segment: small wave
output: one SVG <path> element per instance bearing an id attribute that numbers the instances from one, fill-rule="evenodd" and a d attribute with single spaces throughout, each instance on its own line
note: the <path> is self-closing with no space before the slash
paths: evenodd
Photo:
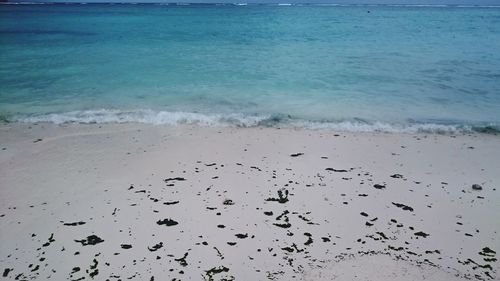
<path id="1" fill-rule="evenodd" d="M 317 130 L 327 130 L 351 132 L 413 133 L 428 133 L 443 134 L 476 133 L 496 134 L 500 133 L 500 125 L 491 123 L 485 124 L 443 124 L 428 122 L 419 122 L 411 120 L 405 123 L 392 123 L 359 119 L 315 121 L 295 118 L 291 116 L 282 114 L 262 115 L 249 115 L 240 113 L 224 114 L 209 114 L 190 112 L 179 112 L 144 110 L 132 110 L 128 111 L 118 110 L 102 109 L 98 110 L 89 110 L 26 116 L 20 115 L 2 119 L 9 122 L 38 123 L 44 122 L 57 124 L 74 123 L 90 124 L 113 123 L 134 123 L 178 125 L 195 125 L 207 127 L 262 127 L 301 128 Z"/>
<path id="2" fill-rule="evenodd" d="M 312 129 L 327 129 L 335 131 L 358 132 L 370 132 L 393 133 L 409 133 L 411 134 L 418 133 L 447 134 L 468 133 L 474 132 L 473 127 L 464 125 L 445 125 L 429 123 L 419 124 L 404 124 L 380 122 L 352 121 L 326 122 L 296 121 L 298 122 L 293 122 L 294 127 L 304 127 Z"/>
<path id="3" fill-rule="evenodd" d="M 96 110 L 74 111 L 62 113 L 54 113 L 30 116 L 14 116 L 13 121 L 30 123 L 45 122 L 58 124 L 71 123 L 81 123 L 85 124 L 102 123 L 137 123 L 178 125 L 181 124 L 190 124 L 204 126 L 228 126 L 247 127 L 258 126 L 260 122 L 268 118 L 267 116 L 247 116 L 240 114 L 207 114 L 184 112 L 176 112 L 144 110 L 129 111 L 101 109 L 102 110 Z"/>

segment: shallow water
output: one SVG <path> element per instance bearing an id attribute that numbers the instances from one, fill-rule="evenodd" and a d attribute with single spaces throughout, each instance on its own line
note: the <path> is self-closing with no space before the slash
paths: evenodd
<path id="1" fill-rule="evenodd" d="M 90 5 L 0 5 L 0 115 L 6 120 L 66 122 L 107 122 L 194 123 L 202 125 L 273 126 L 285 125 L 353 130 L 417 131 L 422 130 L 453 130 L 474 127 L 496 129 L 500 121 L 500 8 L 370 6 L 238 6 Z"/>

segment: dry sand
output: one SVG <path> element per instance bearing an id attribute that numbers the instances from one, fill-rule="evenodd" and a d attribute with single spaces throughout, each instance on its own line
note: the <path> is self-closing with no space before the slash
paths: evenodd
<path id="1" fill-rule="evenodd" d="M 351 133 L 263 128 L 207 128 L 184 126 L 175 127 L 132 124 L 97 125 L 3 124 L 0 128 L 0 272 L 6 279 L 31 280 L 242 280 L 487 280 L 499 280 L 497 254 L 500 249 L 500 137 L 485 135 L 460 136 Z M 483 190 L 473 190 L 472 184 L 479 184 Z"/>

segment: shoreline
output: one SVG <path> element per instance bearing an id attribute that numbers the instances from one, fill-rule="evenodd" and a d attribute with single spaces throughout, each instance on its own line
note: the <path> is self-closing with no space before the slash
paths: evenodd
<path id="1" fill-rule="evenodd" d="M 0 233 L 4 242 L 0 247 L 1 272 L 9 269 L 7 277 L 71 279 L 90 278 L 134 277 L 138 280 L 186 279 L 221 278 L 244 280 L 347 280 L 367 278 L 373 280 L 461 280 L 465 278 L 492 280 L 498 276 L 499 263 L 488 259 L 497 258 L 500 226 L 496 216 L 500 211 L 500 172 L 496 167 L 500 158 L 500 139 L 495 135 L 478 134 L 450 135 L 428 134 L 339 132 L 322 130 L 263 128 L 221 128 L 186 125 L 108 124 L 31 124 L 10 123 L 0 125 Z M 473 184 L 480 184 L 481 190 L 472 189 Z"/>
<path id="2" fill-rule="evenodd" d="M 497 122 L 475 121 L 452 121 L 438 120 L 418 121 L 410 119 L 404 121 L 396 121 L 366 120 L 358 118 L 333 120 L 319 120 L 297 119 L 285 114 L 270 115 L 222 114 L 213 114 L 161 111 L 157 112 L 148 110 L 141 111 L 124 111 L 93 110 L 89 111 L 77 111 L 58 114 L 50 114 L 28 117 L 0 117 L 0 125 L 16 124 L 21 125 L 40 124 L 60 126 L 91 125 L 103 126 L 122 125 L 188 127 L 221 128 L 237 129 L 244 128 L 260 128 L 294 130 L 306 130 L 345 133 L 366 133 L 417 134 L 464 135 L 471 134 L 500 135 L 500 128 Z"/>

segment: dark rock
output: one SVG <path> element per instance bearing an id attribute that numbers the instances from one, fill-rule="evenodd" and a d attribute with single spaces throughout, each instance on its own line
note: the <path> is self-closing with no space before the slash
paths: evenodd
<path id="1" fill-rule="evenodd" d="M 214 280 L 213 276 L 217 274 L 223 273 L 226 272 L 226 273 L 229 272 L 229 268 L 228 268 L 224 266 L 221 266 L 212 268 L 211 269 L 206 271 L 206 274 L 207 280 Z"/>
<path id="2" fill-rule="evenodd" d="M 478 184 L 473 184 L 472 187 L 473 190 L 482 190 L 482 186 Z"/>
<path id="3" fill-rule="evenodd" d="M 182 258 L 173 259 L 178 262 L 179 262 L 179 264 L 183 267 L 187 266 L 188 264 L 186 260 L 186 259 L 188 255 L 187 251 Z"/>
<path id="4" fill-rule="evenodd" d="M 414 233 L 415 236 L 419 236 L 425 238 L 430 235 L 421 231 L 418 232 Z"/>
<path id="5" fill-rule="evenodd" d="M 177 204 L 180 202 L 178 201 L 172 201 L 168 202 L 165 202 L 162 204 L 167 205 L 172 205 Z"/>
<path id="6" fill-rule="evenodd" d="M 99 237 L 95 235 L 90 235 L 92 236 L 89 236 L 85 239 L 78 240 L 74 240 L 75 242 L 79 242 L 80 243 L 84 246 L 91 245 L 96 245 L 96 244 L 104 242 L 104 240 Z"/>
<path id="7" fill-rule="evenodd" d="M 178 224 L 178 222 L 174 220 L 170 219 L 165 219 L 157 221 L 158 226 L 159 225 L 174 226 Z"/>
<path id="8" fill-rule="evenodd" d="M 285 223 L 281 224 L 277 223 L 272 224 L 274 225 L 282 228 L 290 228 L 291 226 L 291 224 L 289 223 Z"/>
<path id="9" fill-rule="evenodd" d="M 5 268 L 5 269 L 2 276 L 4 277 L 8 277 L 8 274 L 14 269 L 9 268 Z"/>
<path id="10" fill-rule="evenodd" d="M 82 221 L 78 221 L 80 222 L 65 223 L 62 225 L 69 226 L 74 226 L 83 225 L 86 223 Z"/>
<path id="11" fill-rule="evenodd" d="M 170 181 L 184 181 L 187 179 L 180 177 L 175 177 L 173 178 L 168 178 L 163 181 L 166 183 L 168 183 Z"/>
<path id="12" fill-rule="evenodd" d="M 223 205 L 234 205 L 234 203 L 231 199 L 227 199 L 223 201 Z"/>
<path id="13" fill-rule="evenodd" d="M 491 257 L 495 256 L 496 252 L 488 247 L 485 247 L 481 250 L 483 251 L 478 254 L 486 256 L 491 256 Z"/>
<path id="14" fill-rule="evenodd" d="M 307 246 L 313 243 L 312 235 L 311 234 L 306 232 L 306 233 L 303 234 L 308 237 L 307 241 L 303 244 Z"/>
<path id="15" fill-rule="evenodd" d="M 151 247 L 148 247 L 148 250 L 152 252 L 157 251 L 159 249 L 163 247 L 163 243 L 161 242 Z"/>
<path id="16" fill-rule="evenodd" d="M 325 170 L 327 171 L 340 172 L 348 172 L 347 170 L 343 169 L 326 168 Z"/>
<path id="17" fill-rule="evenodd" d="M 382 237 L 382 238 L 387 240 L 389 238 L 382 232 L 375 232 Z"/>
<path id="18" fill-rule="evenodd" d="M 273 201 L 278 202 L 282 204 L 283 204 L 289 201 L 288 199 L 289 191 L 285 189 L 281 189 L 277 191 L 278 195 L 279 198 L 267 198 L 266 201 Z"/>
<path id="19" fill-rule="evenodd" d="M 399 203 L 392 202 L 392 204 L 399 208 L 403 208 L 401 209 L 406 210 L 412 212 L 415 210 L 412 207 Z"/>

